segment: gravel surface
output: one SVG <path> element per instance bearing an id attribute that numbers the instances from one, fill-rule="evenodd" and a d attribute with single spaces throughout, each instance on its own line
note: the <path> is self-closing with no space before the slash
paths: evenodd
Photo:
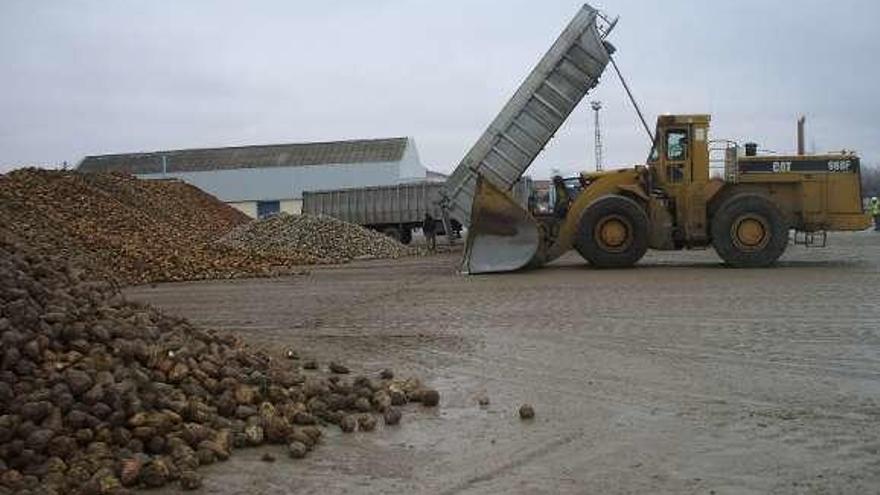
<path id="1" fill-rule="evenodd" d="M 442 400 L 437 408 L 417 408 L 397 426 L 371 436 L 345 434 L 288 470 L 260 461 L 261 452 L 244 452 L 225 465 L 207 468 L 206 489 L 219 494 L 283 494 L 294 486 L 303 493 L 719 493 L 877 493 L 880 476 L 880 235 L 865 233 L 831 235 L 827 250 L 791 247 L 777 269 L 737 270 L 722 268 L 714 252 L 652 253 L 633 270 L 591 270 L 573 254 L 540 271 L 497 276 L 465 277 L 456 274 L 458 256 L 375 261 L 315 269 L 308 277 L 173 284 L 133 289 L 130 295 L 212 326 L 236 331 L 247 340 L 284 348 L 289 342 L 323 362 L 341 357 L 361 365 L 354 371 L 376 373 L 385 368 L 422 377 L 440 391 Z M 527 401 L 539 412 L 533 421 L 521 421 L 515 411 Z M 491 396 L 490 404 L 479 406 L 481 396 Z M 287 452 L 272 450 L 280 460 Z"/>

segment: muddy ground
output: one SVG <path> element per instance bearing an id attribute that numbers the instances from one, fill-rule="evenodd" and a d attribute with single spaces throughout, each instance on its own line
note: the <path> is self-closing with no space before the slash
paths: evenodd
<path id="1" fill-rule="evenodd" d="M 791 247 L 778 268 L 759 270 L 734 270 L 721 267 L 712 251 L 651 254 L 634 270 L 590 270 L 573 255 L 539 271 L 497 276 L 466 277 L 456 274 L 457 254 L 395 261 L 378 261 L 311 269 L 309 274 L 289 278 L 169 284 L 131 289 L 128 294 L 207 326 L 236 331 L 253 342 L 280 350 L 290 345 L 321 359 L 342 358 L 361 372 L 386 368 L 423 377 L 442 392 L 441 407 L 434 411 L 408 405 L 402 425 L 374 433 L 343 435 L 329 428 L 330 440 L 303 461 L 290 461 L 278 447 L 278 463 L 260 463 L 261 450 L 238 451 L 231 461 L 206 468 L 206 493 L 232 494 L 333 493 L 880 493 L 880 233 L 833 235 L 826 250 Z M 515 412 L 522 402 L 535 404 L 536 420 L 522 423 Z M 476 399 L 485 392 L 492 401 L 481 408 Z"/>

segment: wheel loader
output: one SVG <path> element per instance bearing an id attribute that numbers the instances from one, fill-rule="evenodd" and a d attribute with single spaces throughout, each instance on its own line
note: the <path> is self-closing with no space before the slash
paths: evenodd
<path id="1" fill-rule="evenodd" d="M 754 144 L 741 147 L 729 141 L 724 151 L 724 178 L 710 178 L 710 115 L 665 115 L 658 117 L 647 164 L 620 170 L 580 174 L 575 194 L 557 182 L 557 207 L 547 215 L 525 210 L 509 195 L 510 190 L 584 96 L 597 84 L 615 49 L 606 39 L 618 23 L 588 5 L 584 6 L 446 182 L 444 205 L 450 215 L 467 219 L 468 234 L 462 270 L 472 274 L 510 271 L 543 265 L 574 249 L 595 268 L 620 268 L 635 265 L 649 249 L 666 250 L 714 248 L 724 263 L 734 267 L 763 267 L 773 264 L 789 246 L 791 230 L 795 232 L 795 241 L 808 245 L 824 245 L 826 231 L 863 230 L 870 225 L 870 217 L 862 210 L 859 157 L 851 153 L 785 156 L 758 155 Z"/>

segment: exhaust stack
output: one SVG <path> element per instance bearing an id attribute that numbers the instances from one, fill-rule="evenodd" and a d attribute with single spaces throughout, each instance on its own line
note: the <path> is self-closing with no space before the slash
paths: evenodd
<path id="1" fill-rule="evenodd" d="M 797 155 L 801 156 L 805 155 L 805 116 L 801 116 L 798 120 L 797 135 Z"/>

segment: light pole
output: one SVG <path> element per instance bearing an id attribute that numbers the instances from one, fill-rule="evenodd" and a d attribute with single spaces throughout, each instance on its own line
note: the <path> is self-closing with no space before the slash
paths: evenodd
<path id="1" fill-rule="evenodd" d="M 597 172 L 603 171 L 603 149 L 601 132 L 600 121 L 600 111 L 602 108 L 602 102 L 597 100 L 591 102 L 591 107 L 594 111 L 595 117 L 595 141 L 594 145 L 595 159 L 595 166 Z"/>

